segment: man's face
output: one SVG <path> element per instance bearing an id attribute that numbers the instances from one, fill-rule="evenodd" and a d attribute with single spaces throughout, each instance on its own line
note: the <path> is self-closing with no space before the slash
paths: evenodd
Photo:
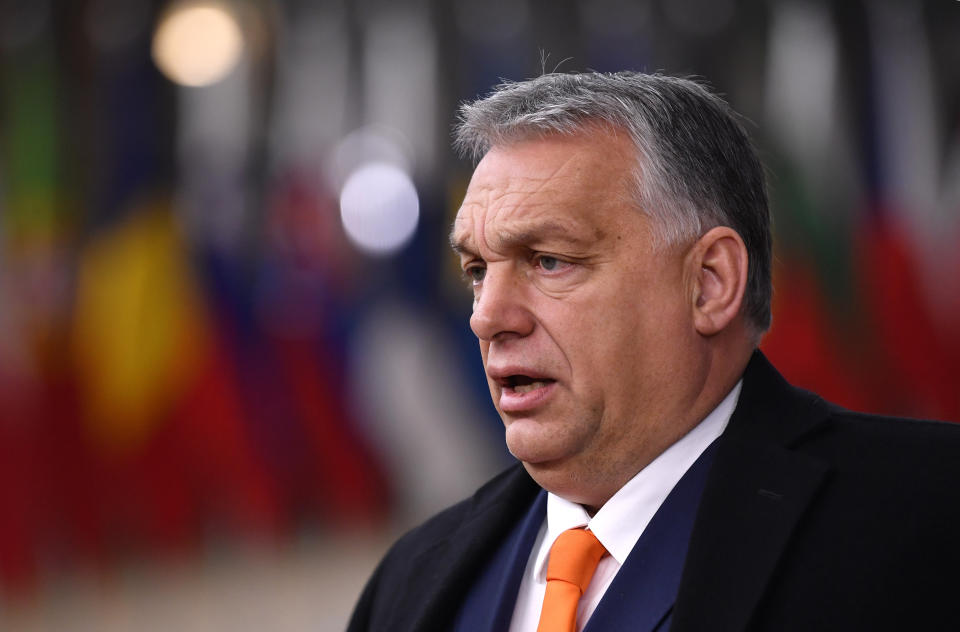
<path id="1" fill-rule="evenodd" d="M 494 148 L 479 162 L 454 225 L 452 238 L 475 296 L 471 328 L 477 335 L 493 401 L 505 425 L 507 446 L 543 487 L 576 502 L 597 506 L 684 432 L 683 427 L 707 369 L 694 361 L 697 339 L 691 320 L 693 286 L 683 247 L 654 249 L 649 219 L 633 205 L 629 187 L 635 152 L 627 136 L 597 129 L 577 136 L 532 139 Z"/>

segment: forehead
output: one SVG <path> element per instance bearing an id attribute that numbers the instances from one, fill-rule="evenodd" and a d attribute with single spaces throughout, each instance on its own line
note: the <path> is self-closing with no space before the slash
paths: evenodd
<path id="1" fill-rule="evenodd" d="M 463 247 L 475 248 L 477 240 L 485 243 L 505 235 L 515 238 L 519 235 L 589 239 L 601 239 L 612 221 L 616 223 L 619 214 L 636 213 L 630 193 L 635 158 L 632 144 L 624 134 L 599 130 L 586 134 L 531 139 L 492 148 L 477 166 L 451 232 L 451 240 L 456 248 Z"/>

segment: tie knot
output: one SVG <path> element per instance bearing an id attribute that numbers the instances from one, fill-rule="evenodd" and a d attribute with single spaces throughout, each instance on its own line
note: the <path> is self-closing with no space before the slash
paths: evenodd
<path id="1" fill-rule="evenodd" d="M 550 550 L 547 571 L 547 581 L 560 580 L 577 586 L 581 595 L 587 588 L 600 560 L 607 552 L 605 548 L 593 533 L 582 528 L 566 530 L 558 536 Z"/>

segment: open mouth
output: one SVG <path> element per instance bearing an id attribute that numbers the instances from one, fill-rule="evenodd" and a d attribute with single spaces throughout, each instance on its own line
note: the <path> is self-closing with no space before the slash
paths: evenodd
<path id="1" fill-rule="evenodd" d="M 524 375 L 511 375 L 506 378 L 504 386 L 516 393 L 523 394 L 542 388 L 555 381 L 547 378 L 534 378 Z"/>

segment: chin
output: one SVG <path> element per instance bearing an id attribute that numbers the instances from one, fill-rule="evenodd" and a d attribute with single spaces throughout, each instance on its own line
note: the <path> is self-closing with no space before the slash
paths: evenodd
<path id="1" fill-rule="evenodd" d="M 517 459 L 526 465 L 535 466 L 548 464 L 555 461 L 555 457 L 548 452 L 541 448 L 524 443 L 518 445 L 512 444 L 508 439 L 507 446 L 510 453 Z"/>
<path id="2" fill-rule="evenodd" d="M 549 418 L 545 421 L 542 416 L 510 419 L 505 428 L 505 437 L 507 448 L 513 456 L 526 464 L 548 470 L 564 467 L 586 450 L 590 436 L 574 425 L 554 418 Z"/>
<path id="3" fill-rule="evenodd" d="M 600 505 L 591 490 L 583 473 L 579 471 L 568 461 L 550 461 L 538 463 L 525 462 L 523 464 L 527 472 L 535 482 L 548 492 L 561 497 L 569 501 L 589 506 Z"/>
<path id="4" fill-rule="evenodd" d="M 556 437 L 545 437 L 541 436 L 543 428 L 530 428 L 528 420 L 515 421 L 508 426 L 505 434 L 507 448 L 514 457 L 526 464 L 536 465 L 552 463 L 567 458 L 570 452 L 569 446 L 565 446 L 558 442 Z"/>

